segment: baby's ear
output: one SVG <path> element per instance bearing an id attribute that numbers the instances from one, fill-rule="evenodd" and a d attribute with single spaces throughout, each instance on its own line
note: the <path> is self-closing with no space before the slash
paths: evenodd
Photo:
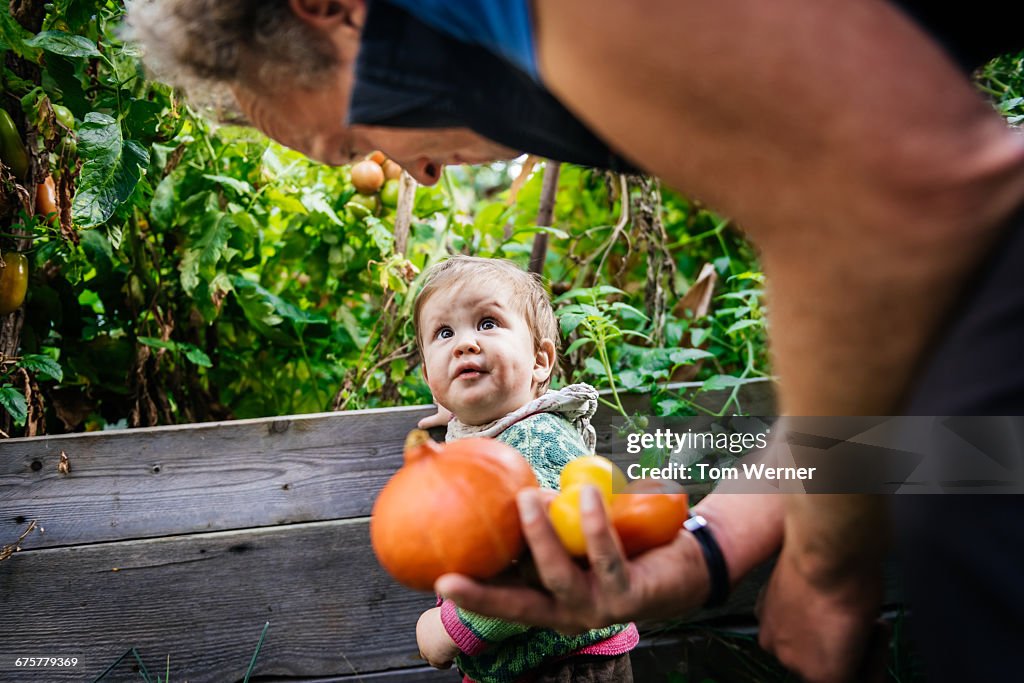
<path id="1" fill-rule="evenodd" d="M 533 370 L 534 383 L 539 384 L 548 380 L 553 371 L 556 354 L 556 349 L 553 341 L 549 339 L 545 338 L 539 342 L 535 356 L 535 364 Z"/>

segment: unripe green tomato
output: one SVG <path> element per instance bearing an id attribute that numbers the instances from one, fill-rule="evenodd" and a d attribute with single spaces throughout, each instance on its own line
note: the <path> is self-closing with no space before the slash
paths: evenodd
<path id="1" fill-rule="evenodd" d="M 394 208 L 397 206 L 399 191 L 399 180 L 392 179 L 386 181 L 380 191 L 380 200 L 383 205 L 390 208 Z"/>
<path id="2" fill-rule="evenodd" d="M 77 157 L 77 138 L 73 133 L 69 133 L 64 136 L 58 146 L 58 154 L 61 159 L 72 161 Z"/>
<path id="3" fill-rule="evenodd" d="M 74 116 L 69 109 L 61 105 L 53 104 L 52 107 L 57 121 L 65 128 L 69 130 L 74 130 L 75 126 L 75 120 Z"/>
<path id="4" fill-rule="evenodd" d="M 14 174 L 18 179 L 23 180 L 27 177 L 29 163 L 27 153 L 16 126 L 10 115 L 6 110 L 0 109 L 0 153 L 4 162 L 9 166 Z"/>
<path id="5" fill-rule="evenodd" d="M 28 282 L 28 260 L 23 254 L 15 252 L 0 254 L 7 267 L 0 268 L 0 315 L 6 315 L 18 309 L 22 304 L 25 298 Z"/>
<path id="6" fill-rule="evenodd" d="M 372 195 L 365 195 L 356 193 L 348 201 L 346 206 L 352 209 L 354 214 L 360 218 L 364 218 L 369 215 L 375 214 L 379 207 L 379 201 L 377 197 Z"/>

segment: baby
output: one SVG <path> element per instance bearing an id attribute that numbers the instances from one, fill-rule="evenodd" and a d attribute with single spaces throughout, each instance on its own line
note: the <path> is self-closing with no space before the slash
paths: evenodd
<path id="1" fill-rule="evenodd" d="M 576 384 L 557 391 L 546 391 L 557 364 L 558 325 L 545 289 L 538 278 L 503 260 L 456 256 L 430 268 L 414 306 L 414 321 L 425 377 L 437 404 L 454 415 L 448 424 L 448 441 L 469 436 L 491 436 L 516 448 L 527 458 L 542 487 L 558 489 L 559 472 L 571 459 L 593 453 L 596 437 L 589 421 L 597 407 L 597 392 L 587 384 Z M 524 626 L 464 611 L 447 601 L 421 615 L 416 629 L 420 655 L 435 667 L 446 668 L 455 662 L 467 682 L 490 683 L 575 681 L 628 683 L 633 681 L 628 653 L 639 640 L 635 625 L 615 625 L 570 636 L 547 629 Z"/>

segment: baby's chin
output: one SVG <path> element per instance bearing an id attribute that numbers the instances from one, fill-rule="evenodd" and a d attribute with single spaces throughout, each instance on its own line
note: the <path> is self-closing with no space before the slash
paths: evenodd
<path id="1" fill-rule="evenodd" d="M 464 424 L 468 426 L 482 426 L 494 422 L 508 413 L 504 411 L 499 411 L 494 413 L 488 412 L 482 413 L 474 412 L 470 413 L 462 412 L 454 412 L 457 419 Z"/>
<path id="2" fill-rule="evenodd" d="M 469 404 L 453 408 L 449 408 L 459 421 L 468 426 L 482 426 L 493 422 L 507 415 L 511 410 L 504 405 L 486 406 L 481 406 L 479 402 L 473 402 Z"/>

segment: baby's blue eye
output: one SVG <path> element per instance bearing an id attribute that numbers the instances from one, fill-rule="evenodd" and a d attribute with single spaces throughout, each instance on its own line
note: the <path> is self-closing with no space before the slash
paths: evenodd
<path id="1" fill-rule="evenodd" d="M 479 326 L 481 330 L 488 330 L 493 329 L 497 327 L 496 321 L 490 318 L 486 318 L 481 321 Z"/>
<path id="2" fill-rule="evenodd" d="M 453 337 L 453 330 L 447 327 L 443 327 L 437 331 L 436 336 L 441 339 L 447 339 Z"/>

